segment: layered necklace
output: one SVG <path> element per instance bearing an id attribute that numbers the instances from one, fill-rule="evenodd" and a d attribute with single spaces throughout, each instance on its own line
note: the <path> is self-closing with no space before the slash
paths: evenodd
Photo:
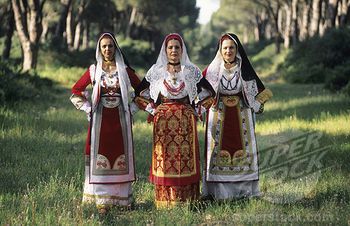
<path id="1" fill-rule="evenodd" d="M 176 84 L 178 77 L 177 79 L 177 74 L 181 69 L 180 62 L 175 63 L 169 62 L 168 63 L 168 70 L 170 73 L 172 82 L 174 83 L 172 84 Z"/>
<path id="2" fill-rule="evenodd" d="M 163 83 L 168 91 L 170 93 L 175 96 L 176 96 L 182 91 L 185 86 L 185 83 L 182 81 L 179 86 L 175 87 L 174 87 L 176 84 L 178 79 L 177 74 L 179 71 L 180 73 L 181 67 L 180 62 L 176 63 L 168 62 L 168 71 L 171 77 L 171 79 L 173 86 L 169 85 L 165 79 L 163 82 Z"/>

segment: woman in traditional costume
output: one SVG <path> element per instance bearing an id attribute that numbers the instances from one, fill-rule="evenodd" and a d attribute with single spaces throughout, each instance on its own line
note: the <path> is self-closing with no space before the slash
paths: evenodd
<path id="1" fill-rule="evenodd" d="M 135 180 L 131 115 L 136 108 L 129 102 L 131 86 L 135 87 L 139 85 L 140 81 L 134 72 L 129 66 L 117 43 L 114 34 L 107 32 L 101 34 L 98 40 L 96 50 L 96 64 L 91 65 L 89 68 L 75 84 L 72 89 L 72 95 L 70 99 L 76 108 L 86 112 L 90 123 L 85 149 L 86 158 L 85 171 L 85 181 L 83 199 L 83 203 L 96 203 L 100 213 L 105 213 L 112 205 L 131 206 L 132 196 L 131 182 Z M 89 102 L 86 88 L 91 84 L 92 86 L 92 93 L 91 100 L 92 104 Z"/>
<path id="2" fill-rule="evenodd" d="M 236 35 L 228 33 L 221 37 L 218 44 L 218 49 L 215 58 L 203 72 L 203 76 L 209 81 L 216 93 L 215 101 L 209 110 L 207 116 L 206 139 L 205 168 L 203 176 L 203 196 L 221 200 L 237 198 L 259 196 L 258 152 L 255 133 L 255 113 L 262 113 L 264 104 L 272 95 L 270 90 L 266 89 L 254 70 L 248 59 L 244 49 Z"/>
<path id="3" fill-rule="evenodd" d="M 214 92 L 208 82 L 202 78 L 201 71 L 189 59 L 184 41 L 179 34 L 169 34 L 163 42 L 157 61 L 149 70 L 136 91 L 136 97 L 135 101 L 139 107 L 149 112 L 153 117 L 153 142 L 152 161 L 150 171 L 150 180 L 155 186 L 155 201 L 157 208 L 168 207 L 188 201 L 193 201 L 199 199 L 200 164 L 199 159 L 199 150 L 196 125 L 197 117 L 197 113 L 195 110 L 195 101 L 199 109 L 212 96 L 214 96 Z"/>

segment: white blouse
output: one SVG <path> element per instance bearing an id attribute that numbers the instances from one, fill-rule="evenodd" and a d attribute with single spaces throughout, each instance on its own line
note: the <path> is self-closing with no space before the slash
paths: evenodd
<path id="1" fill-rule="evenodd" d="M 227 69 L 222 65 L 223 68 L 222 73 L 221 79 L 219 85 L 219 93 L 227 95 L 233 95 L 238 93 L 242 91 L 241 71 L 239 67 L 237 65 L 230 69 Z"/>

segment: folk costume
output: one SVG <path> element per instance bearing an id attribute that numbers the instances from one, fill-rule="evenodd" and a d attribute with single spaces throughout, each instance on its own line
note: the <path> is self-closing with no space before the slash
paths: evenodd
<path id="1" fill-rule="evenodd" d="M 96 203 L 97 207 L 103 208 L 113 205 L 129 206 L 132 200 L 132 195 L 131 182 L 135 180 L 134 157 L 133 151 L 132 128 L 131 113 L 133 105 L 129 102 L 130 98 L 130 88 L 139 85 L 140 81 L 128 64 L 121 51 L 113 34 L 111 33 L 103 33 L 98 40 L 96 50 L 96 59 L 97 63 L 92 65 L 88 69 L 72 88 L 72 93 L 71 100 L 77 109 L 83 110 L 87 112 L 91 109 L 90 117 L 91 116 L 85 150 L 86 157 L 83 202 Z M 112 72 L 107 72 L 102 69 L 103 59 L 100 48 L 100 42 L 104 36 L 108 36 L 113 40 L 115 47 L 115 65 L 117 69 Z M 91 108 L 86 94 L 86 87 L 91 84 L 93 89 L 91 98 L 92 102 Z"/>
<path id="2" fill-rule="evenodd" d="M 255 133 L 255 113 L 262 112 L 264 103 L 273 95 L 270 90 L 266 89 L 252 67 L 242 46 L 237 36 L 233 34 L 226 34 L 221 37 L 218 46 L 218 50 L 214 59 L 203 72 L 203 76 L 209 81 L 216 93 L 215 101 L 209 110 L 207 116 L 206 138 L 205 167 L 203 178 L 203 196 L 210 196 L 218 200 L 255 196 L 259 196 L 259 184 L 258 151 Z M 237 48 L 235 60 L 236 65 L 229 69 L 224 68 L 224 60 L 221 54 L 221 46 L 224 38 L 228 38 L 234 41 Z"/>
<path id="3" fill-rule="evenodd" d="M 199 196 L 200 166 L 199 157 L 199 150 L 196 125 L 197 119 L 194 103 L 196 99 L 203 101 L 211 97 L 214 93 L 210 85 L 206 80 L 202 78 L 201 71 L 189 59 L 184 41 L 179 34 L 170 34 L 165 39 L 162 45 L 157 61 L 149 70 L 136 91 L 136 97 L 135 101 L 140 108 L 144 109 L 153 115 L 153 142 L 152 161 L 149 180 L 155 185 L 155 200 L 157 208 L 168 207 L 175 205 L 182 202 L 197 200 Z M 182 55 L 180 60 L 181 70 L 173 74 L 167 71 L 168 59 L 166 53 L 167 43 L 173 39 L 178 40 L 182 48 Z"/>

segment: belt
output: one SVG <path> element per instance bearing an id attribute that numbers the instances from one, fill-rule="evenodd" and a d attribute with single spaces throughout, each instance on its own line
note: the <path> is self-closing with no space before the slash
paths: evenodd
<path id="1" fill-rule="evenodd" d="M 186 97 L 178 99 L 171 99 L 163 97 L 162 96 L 161 102 L 164 103 L 174 103 L 174 102 L 176 103 L 189 104 L 189 102 L 188 97 Z"/>
<path id="2" fill-rule="evenodd" d="M 224 95 L 220 94 L 219 98 L 224 104 L 225 105 L 229 107 L 233 107 L 237 105 L 242 97 L 243 97 L 241 93 L 240 93 L 236 95 Z"/>

